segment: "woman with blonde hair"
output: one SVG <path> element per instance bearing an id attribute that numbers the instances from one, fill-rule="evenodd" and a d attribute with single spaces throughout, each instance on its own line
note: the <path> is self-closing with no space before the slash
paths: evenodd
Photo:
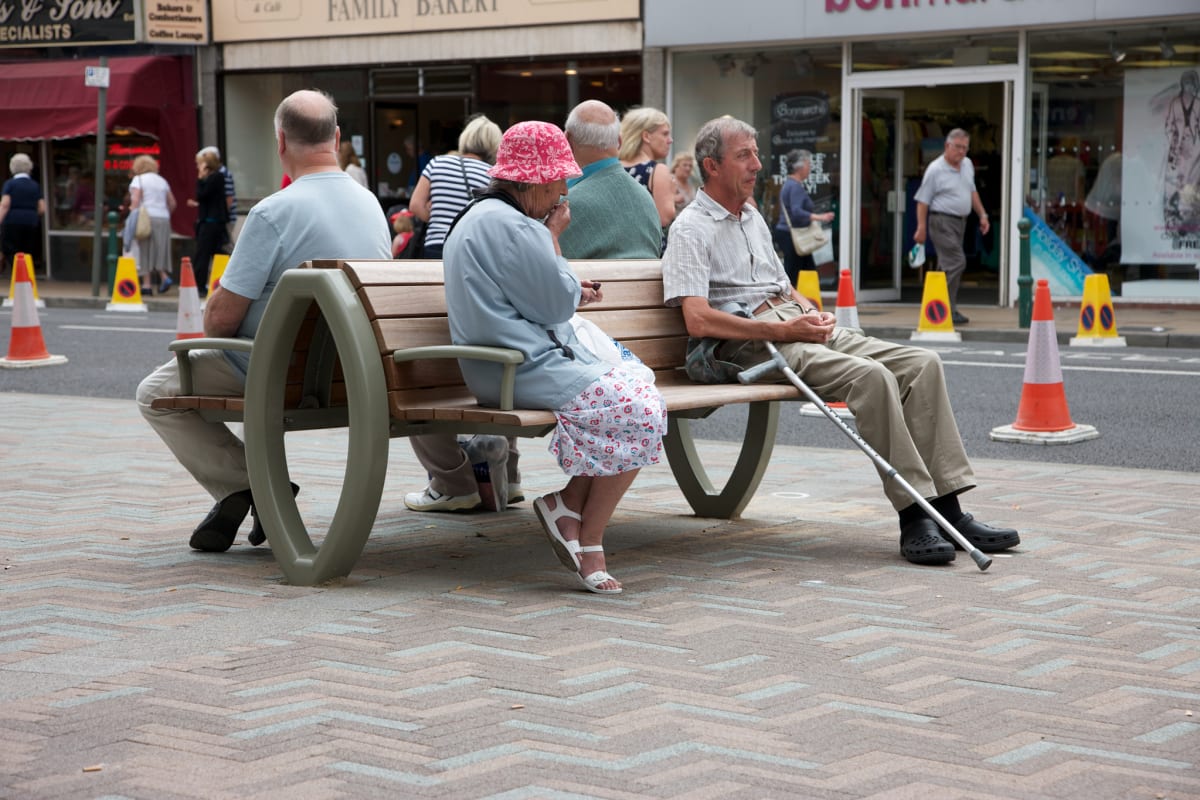
<path id="1" fill-rule="evenodd" d="M 144 205 L 151 221 L 151 235 L 139 242 L 138 273 L 142 280 L 142 293 L 153 295 L 150 280 L 152 275 L 157 274 L 159 292 L 164 291 L 171 285 L 170 246 L 171 229 L 170 218 L 176 207 L 176 200 L 167 181 L 158 174 L 159 165 L 155 158 L 147 154 L 136 156 L 132 168 L 134 176 L 130 184 L 130 214 L 137 214 Z"/>
<path id="2" fill-rule="evenodd" d="M 199 210 L 195 227 L 195 248 L 192 265 L 196 282 L 201 296 L 205 296 L 213 256 L 220 252 L 227 241 L 227 210 L 224 189 L 224 179 L 220 172 L 221 162 L 213 149 L 204 149 L 197 153 L 195 160 L 197 168 L 196 196 L 187 200 L 188 205 Z"/>
<path id="3" fill-rule="evenodd" d="M 674 189 L 674 205 L 677 213 L 694 199 L 696 190 L 691 181 L 695 164 L 694 156 L 689 152 L 684 152 L 676 155 L 671 164 L 671 170 Z"/>
<path id="4" fill-rule="evenodd" d="M 633 178 L 648 188 L 659 212 L 660 223 L 664 230 L 673 222 L 675 215 L 675 194 L 670 172 L 664 161 L 669 153 L 672 142 L 669 120 L 664 112 L 650 107 L 641 107 L 628 111 L 623 117 L 621 123 L 621 143 L 618 155 L 621 163 Z"/>
<path id="5" fill-rule="evenodd" d="M 427 223 L 422 258 L 441 258 L 443 243 L 452 223 L 459 213 L 470 201 L 474 192 L 487 186 L 489 181 L 487 171 L 491 166 L 501 139 L 501 129 L 484 115 L 479 115 L 469 121 L 460 134 L 457 154 L 434 157 L 425 167 L 410 198 L 409 209 L 418 218 Z"/>

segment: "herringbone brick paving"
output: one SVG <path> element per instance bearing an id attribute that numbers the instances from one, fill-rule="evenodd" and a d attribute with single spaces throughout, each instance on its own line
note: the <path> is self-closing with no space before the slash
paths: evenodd
<path id="1" fill-rule="evenodd" d="M 0 559 L 0 798 L 361 798 L 1200 798 L 1200 537 L 1200 476 L 998 461 L 976 463 L 982 486 L 967 497 L 971 511 L 1021 527 L 1026 542 L 982 574 L 964 557 L 948 568 L 914 568 L 897 554 L 895 522 L 868 461 L 858 452 L 777 447 L 764 485 L 739 522 L 691 518 L 665 464 L 643 472 L 609 528 L 610 567 L 628 587 L 620 597 L 597 597 L 576 591 L 550 551 L 527 504 L 503 514 L 419 515 L 405 511 L 398 495 L 423 483 L 406 442 L 394 442 L 386 500 L 364 556 L 350 578 L 317 588 L 285 586 L 268 550 L 240 544 L 223 556 L 191 553 L 185 539 L 209 503 L 142 422 L 131 402 L 0 394 Z M 346 445 L 337 433 L 311 433 L 288 440 L 306 516 L 316 528 L 331 515 Z M 523 442 L 524 486 L 533 493 L 556 489 L 563 479 L 538 440 Z M 719 468 L 737 455 L 729 444 L 706 441 L 703 451 Z"/>

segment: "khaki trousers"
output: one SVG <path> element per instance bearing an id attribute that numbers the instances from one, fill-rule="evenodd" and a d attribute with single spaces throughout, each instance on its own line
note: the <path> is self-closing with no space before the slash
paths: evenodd
<path id="1" fill-rule="evenodd" d="M 216 501 L 229 495 L 250 488 L 243 443 L 223 422 L 207 422 L 194 410 L 157 410 L 149 407 L 156 398 L 178 396 L 181 392 L 177 362 L 173 359 L 159 367 L 142 381 L 136 392 L 136 400 L 142 415 L 175 456 L 179 462 Z M 191 353 L 195 393 L 217 396 L 241 396 L 244 392 L 244 378 L 218 350 L 198 350 Z"/>
<path id="2" fill-rule="evenodd" d="M 828 344 L 788 343 L 777 346 L 799 377 L 827 402 L 844 402 L 855 415 L 859 435 L 928 500 L 974 487 L 976 480 L 963 446 L 946 388 L 941 361 L 937 353 L 917 347 L 895 344 L 864 335 L 856 329 L 837 328 Z M 750 341 L 737 352 L 728 344 L 722 357 L 749 367 L 770 359 L 763 343 Z M 755 315 L 760 320 L 787 319 L 803 314 L 799 305 L 790 302 Z M 885 487 L 885 492 L 896 511 L 912 504 L 915 500 L 891 481 Z"/>
<path id="3" fill-rule="evenodd" d="M 453 496 L 471 495 L 478 490 L 472 466 L 454 434 L 428 434 L 408 437 L 410 444 L 419 461 L 429 474 L 431 487 L 438 493 Z M 519 454 L 516 437 L 508 437 L 507 482 L 511 485 L 520 483 L 520 474 L 518 468 Z"/>

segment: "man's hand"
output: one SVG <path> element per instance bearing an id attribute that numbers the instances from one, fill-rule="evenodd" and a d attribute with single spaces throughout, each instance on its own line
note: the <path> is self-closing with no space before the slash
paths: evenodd
<path id="1" fill-rule="evenodd" d="M 979 227 L 980 227 L 981 234 L 985 235 L 989 232 L 990 228 L 990 223 L 988 217 L 984 215 L 980 217 Z"/>
<path id="2" fill-rule="evenodd" d="M 913 239 L 915 244 L 925 244 L 926 240 L 926 235 L 925 226 L 918 222 Z"/>
<path id="3" fill-rule="evenodd" d="M 776 340 L 782 342 L 793 342 L 826 343 L 833 334 L 836 326 L 836 320 L 835 315 L 825 312 L 814 311 L 779 323 L 785 333 Z"/>

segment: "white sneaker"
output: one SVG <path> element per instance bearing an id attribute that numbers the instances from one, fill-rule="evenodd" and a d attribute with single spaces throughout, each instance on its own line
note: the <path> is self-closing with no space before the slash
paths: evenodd
<path id="1" fill-rule="evenodd" d="M 426 487 L 422 492 L 405 494 L 404 504 L 411 510 L 419 512 L 441 512 L 468 511 L 477 508 L 481 503 L 481 498 L 477 491 L 468 495 L 452 496 L 439 493 L 430 487 Z"/>
<path id="2" fill-rule="evenodd" d="M 508 483 L 508 496 L 507 501 L 509 505 L 522 502 L 526 500 L 521 486 L 519 483 Z"/>

